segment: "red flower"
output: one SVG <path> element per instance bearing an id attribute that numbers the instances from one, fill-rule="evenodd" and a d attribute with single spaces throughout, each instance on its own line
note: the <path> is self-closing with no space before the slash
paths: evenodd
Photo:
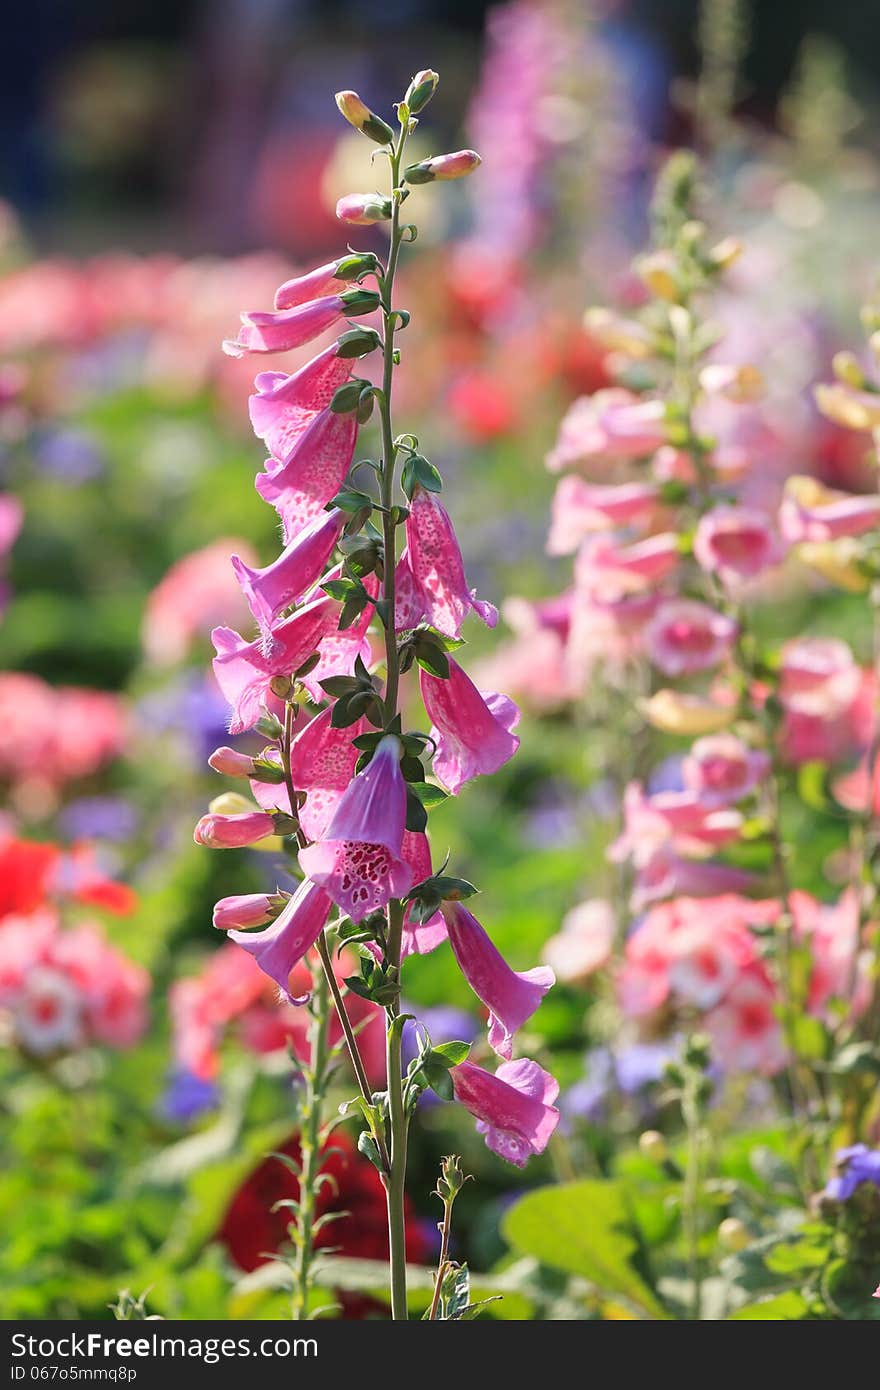
<path id="1" fill-rule="evenodd" d="M 59 857 L 59 851 L 54 845 L 10 839 L 0 842 L 0 918 L 10 915 L 29 915 L 45 902 L 49 883 Z"/>
<path id="2" fill-rule="evenodd" d="M 347 1213 L 324 1227 L 316 1237 L 316 1248 L 331 1246 L 342 1256 L 386 1261 L 389 1254 L 384 1190 L 377 1171 L 357 1151 L 347 1134 L 336 1130 L 321 1170 L 331 1175 L 335 1182 L 322 1184 L 317 1199 L 317 1216 L 333 1211 Z M 259 1164 L 237 1190 L 225 1214 L 218 1235 L 238 1267 L 249 1272 L 262 1264 L 286 1242 L 290 1213 L 285 1207 L 273 1212 L 273 1206 L 282 1199 L 299 1199 L 299 1181 L 276 1157 L 269 1157 Z M 422 1262 L 429 1256 L 429 1243 L 421 1226 L 415 1220 L 411 1205 L 407 1201 L 407 1261 Z M 345 1318 L 360 1318 L 382 1307 L 375 1300 L 359 1295 L 341 1293 L 340 1298 Z M 301 1157 L 298 1136 L 294 1133 L 280 1151 L 298 1163 Z"/>

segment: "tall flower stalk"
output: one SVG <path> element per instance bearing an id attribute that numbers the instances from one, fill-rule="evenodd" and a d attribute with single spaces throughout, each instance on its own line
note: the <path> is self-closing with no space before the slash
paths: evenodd
<path id="1" fill-rule="evenodd" d="M 440 500 L 442 478 L 412 435 L 396 433 L 391 406 L 400 334 L 410 315 L 393 301 L 400 250 L 418 234 L 401 210 L 415 188 L 469 175 L 481 162 L 469 149 L 405 164 L 406 143 L 438 84 L 435 72 L 418 72 L 397 110 L 397 132 L 350 90 L 336 95 L 339 111 L 387 160 L 390 191 L 345 195 L 336 206 L 339 220 L 356 225 L 389 224 L 388 257 L 354 250 L 279 287 L 273 311 L 244 312 L 238 336 L 223 345 L 234 356 L 288 351 L 347 321 L 337 341 L 292 375 L 260 372 L 250 402 L 252 424 L 272 455 L 255 481 L 258 493 L 278 511 L 286 547 L 275 562 L 258 571 L 233 558 L 233 566 L 260 632 L 252 641 L 228 629 L 215 629 L 215 675 L 232 708 L 230 733 L 257 731 L 270 741 L 257 757 L 226 747 L 211 756 L 216 771 L 249 780 L 253 800 L 227 792 L 198 823 L 195 839 L 209 847 L 280 847 L 298 888 L 225 900 L 214 918 L 295 1004 L 291 972 L 314 950 L 324 974 L 318 1004 L 327 990 L 341 1025 L 359 1092 L 349 1108 L 365 1122 L 358 1149 L 378 1170 L 386 1193 L 392 1318 L 407 1319 L 406 1173 L 408 1129 L 421 1093 L 428 1088 L 470 1110 L 492 1151 L 519 1166 L 546 1147 L 558 1121 L 556 1081 L 530 1060 L 513 1058 L 513 1039 L 554 981 L 546 966 L 519 974 L 507 965 L 478 921 L 458 905 L 474 885 L 433 867 L 427 829 L 429 809 L 477 775 L 491 774 L 516 752 L 517 708 L 502 694 L 480 692 L 448 651 L 462 645 L 461 626 L 472 612 L 493 627 L 498 613 L 469 589 L 453 522 Z M 486 1050 L 504 1059 L 494 1072 L 468 1060 L 469 1044 L 435 1041 L 417 1024 L 417 1050 L 404 1075 L 401 971 L 407 955 L 432 951 L 448 939 L 464 976 L 491 1012 Z M 349 1014 L 347 991 L 384 1013 L 386 1048 L 382 1082 L 370 1069 Z M 416 668 L 430 732 L 404 727 L 401 679 Z M 303 1188 L 316 1182 L 317 1094 L 306 1096 Z M 359 429 L 377 413 L 380 457 L 352 466 Z M 304 1313 L 312 1245 L 299 1234 L 296 1315 Z M 332 954 L 339 946 L 356 953 L 359 973 L 337 981 Z M 353 374 L 355 362 L 380 352 L 380 383 Z M 304 1193 L 298 1214 L 315 1229 L 313 1198 Z M 324 1043 L 316 1021 L 311 1046 L 319 1059 Z M 382 658 L 377 658 L 370 637 L 381 629 Z"/>

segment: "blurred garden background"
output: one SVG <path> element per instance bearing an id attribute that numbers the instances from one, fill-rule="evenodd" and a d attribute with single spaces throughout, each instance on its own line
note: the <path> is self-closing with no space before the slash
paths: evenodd
<path id="1" fill-rule="evenodd" d="M 741 237 L 747 249 L 718 311 L 735 356 L 758 363 L 767 382 L 756 495 L 796 472 L 854 492 L 868 488 L 863 439 L 819 416 L 810 393 L 838 348 L 853 341 L 878 272 L 880 64 L 875 3 L 707 0 L 443 0 L 151 0 L 31 0 L 6 27 L 0 59 L 0 666 L 0 988 L 2 1101 L 0 1317 L 109 1317 L 114 1302 L 171 1317 L 285 1317 L 285 1278 L 264 1255 L 283 1246 L 288 1170 L 266 1155 L 296 1143 L 296 1051 L 305 1031 L 237 970 L 210 925 L 217 898 L 265 888 L 277 867 L 250 849 L 211 856 L 192 843 L 192 828 L 213 793 L 205 759 L 226 737 L 227 708 L 210 675 L 210 628 L 249 622 L 227 560 L 231 550 L 265 564 L 277 550 L 275 519 L 252 487 L 263 458 L 247 422 L 253 364 L 221 355 L 243 309 L 269 304 L 278 283 L 335 255 L 344 238 L 332 213 L 339 195 L 370 183 L 369 147 L 338 116 L 331 94 L 349 86 L 375 104 L 430 65 L 442 84 L 413 141 L 417 155 L 472 145 L 484 159 L 480 173 L 425 204 L 398 298 L 411 309 L 396 411 L 443 472 L 471 583 L 503 612 L 496 631 L 469 634 L 488 688 L 506 690 L 524 706 L 518 758 L 431 813 L 435 860 L 478 877 L 494 940 L 518 970 L 541 959 L 574 907 L 619 893 L 606 850 L 619 831 L 621 785 L 649 753 L 607 684 L 561 685 L 553 617 L 534 606 L 566 589 L 572 558 L 546 551 L 556 478 L 544 463 L 571 402 L 611 383 L 607 343 L 584 323 L 588 305 L 639 303 L 629 263 L 647 241 L 653 180 L 671 148 L 691 147 L 700 159 L 701 213 L 717 235 Z M 560 969 L 560 983 L 528 1026 L 530 1052 L 561 1079 L 563 1124 L 550 1149 L 524 1173 L 501 1165 L 455 1106 L 422 1103 L 411 1146 L 412 1260 L 427 1266 L 436 1255 L 437 1155 L 457 1151 L 476 1180 L 463 1192 L 457 1242 L 501 1318 L 615 1316 L 587 1258 L 549 1255 L 509 1213 L 521 1192 L 553 1182 L 630 1176 L 645 1205 L 646 1246 L 665 1240 L 674 1218 L 632 1136 L 667 1124 L 660 1079 L 673 1034 L 618 1025 L 612 987 L 586 967 Z M 351 1317 L 381 1313 L 384 1213 L 378 1181 L 343 1126 L 337 1208 L 350 1214 L 328 1229 L 344 1260 L 325 1295 Z M 831 586 L 787 581 L 759 611 L 763 631 L 844 637 L 867 663 L 871 628 L 864 606 Z M 447 1037 L 472 1039 L 482 1016 L 448 951 L 409 962 L 406 994 Z M 841 823 L 808 797 L 791 803 L 798 886 L 827 899 L 845 838 Z M 718 1161 L 724 1181 L 785 1186 L 784 1156 L 759 1097 L 744 1138 Z M 204 1052 L 194 1059 L 179 1019 L 204 994 L 214 1001 Z M 70 938 L 66 951 L 23 968 L 59 915 Z M 353 228 L 352 244 L 382 253 L 382 228 Z M 637 1276 L 621 1306 L 656 1309 Z"/>

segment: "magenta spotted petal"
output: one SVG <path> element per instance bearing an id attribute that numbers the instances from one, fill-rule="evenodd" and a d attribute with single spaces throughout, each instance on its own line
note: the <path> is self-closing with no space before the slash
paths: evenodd
<path id="1" fill-rule="evenodd" d="M 357 434 L 357 422 L 353 413 L 340 414 L 327 410 L 318 413 L 300 436 L 287 461 L 279 467 L 274 460 L 269 460 L 265 471 L 256 477 L 255 486 L 261 497 L 275 508 L 282 522 L 285 543 L 289 543 L 301 529 L 316 517 L 340 490 L 352 462 Z"/>
<path id="2" fill-rule="evenodd" d="M 558 1082 L 533 1061 L 523 1059 L 501 1064 L 494 1075 L 473 1063 L 466 1061 L 452 1068 L 450 1073 L 456 1098 L 477 1120 L 477 1131 L 484 1135 L 488 1147 L 502 1158 L 522 1169 L 530 1157 L 544 1151 L 559 1121 L 559 1111 L 553 1105 L 559 1090 Z"/>
<path id="3" fill-rule="evenodd" d="M 555 981 L 554 971 L 544 965 L 522 973 L 512 970 L 476 918 L 459 902 L 451 901 L 443 904 L 442 911 L 447 927 L 450 944 L 459 966 L 473 991 L 490 1011 L 488 1041 L 494 1051 L 507 1060 L 511 1058 L 513 1034 L 532 1016 Z"/>
<path id="4" fill-rule="evenodd" d="M 249 399 L 250 418 L 255 435 L 264 441 L 272 457 L 281 465 L 287 462 L 305 431 L 317 415 L 328 408 L 337 389 L 349 379 L 354 360 L 339 358 L 335 343 L 292 375 L 274 372 L 260 373 L 255 380 L 255 393 Z"/>
<path id="5" fill-rule="evenodd" d="M 335 630 L 338 619 L 339 605 L 325 595 L 301 609 L 272 630 L 272 648 L 267 654 L 261 642 L 248 642 L 232 629 L 216 628 L 212 633 L 216 654 L 212 667 L 220 689 L 232 708 L 229 727 L 231 733 L 237 734 L 253 727 L 261 716 L 262 707 L 269 695 L 270 683 L 274 676 L 291 675 L 319 647 L 324 637 Z"/>
<path id="6" fill-rule="evenodd" d="M 229 931 L 228 936 L 252 956 L 261 970 L 278 985 L 284 998 L 293 1003 L 302 1004 L 308 1001 L 308 995 L 292 998 L 289 993 L 289 977 L 291 972 L 315 943 L 326 922 L 332 906 L 330 898 L 321 888 L 306 880 L 300 886 L 276 920 L 262 931 Z"/>
<path id="7" fill-rule="evenodd" d="M 456 794 L 465 783 L 478 775 L 492 774 L 513 756 L 519 745 L 519 739 L 511 732 L 519 720 L 519 708 L 505 696 L 493 693 L 482 694 L 457 663 L 449 657 L 450 676 L 445 679 L 433 676 L 423 669 L 419 671 L 420 687 L 426 710 L 433 723 L 431 734 L 437 746 L 432 768 L 449 793 Z"/>
<path id="8" fill-rule="evenodd" d="M 407 554 L 408 565 L 424 621 L 449 637 L 459 637 L 465 617 L 473 610 L 491 627 L 496 626 L 498 614 L 493 605 L 476 599 L 467 584 L 461 552 L 450 517 L 436 495 L 418 487 L 413 495 L 406 524 Z"/>

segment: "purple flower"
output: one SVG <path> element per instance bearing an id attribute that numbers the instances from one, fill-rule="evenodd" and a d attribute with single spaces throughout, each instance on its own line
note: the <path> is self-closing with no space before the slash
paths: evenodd
<path id="1" fill-rule="evenodd" d="M 824 1195 L 834 1200 L 845 1201 L 849 1199 L 860 1184 L 867 1182 L 880 1186 L 880 1150 L 869 1149 L 866 1144 L 860 1143 L 838 1151 L 835 1156 L 836 1174 L 829 1180 L 824 1191 Z"/>
<path id="2" fill-rule="evenodd" d="M 178 1069 L 171 1072 L 168 1083 L 159 1103 L 159 1111 L 163 1118 L 173 1123 L 183 1123 L 196 1118 L 206 1112 L 217 1108 L 220 1099 L 218 1087 L 212 1082 L 203 1080 L 185 1069 Z"/>
<path id="3" fill-rule="evenodd" d="M 121 797 L 100 796 L 78 798 L 67 805 L 60 813 L 59 824 L 65 838 L 73 840 L 85 839 L 89 840 L 100 839 L 122 842 L 129 840 L 137 831 L 139 820 L 137 809 Z"/>

